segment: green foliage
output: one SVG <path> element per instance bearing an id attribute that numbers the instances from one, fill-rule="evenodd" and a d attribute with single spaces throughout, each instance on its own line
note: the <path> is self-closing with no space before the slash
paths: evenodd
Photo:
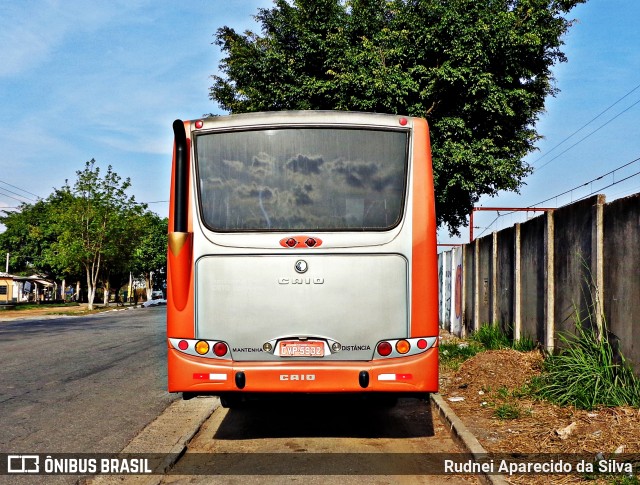
<path id="1" fill-rule="evenodd" d="M 569 405 L 584 409 L 592 409 L 599 406 L 617 406 L 628 405 L 640 408 L 640 380 L 634 373 L 632 368 L 619 353 L 615 352 L 607 337 L 606 324 L 603 332 L 604 338 L 600 338 L 597 330 L 590 325 L 590 321 L 581 321 L 576 315 L 576 334 L 560 334 L 561 349 L 557 354 L 548 356 L 544 362 L 542 375 L 536 381 L 538 396 L 561 405 Z"/>
<path id="2" fill-rule="evenodd" d="M 478 353 L 484 350 L 480 345 L 475 342 L 441 342 L 439 345 L 439 353 L 440 365 L 448 369 L 457 370 L 462 362 L 472 357 Z"/>
<path id="3" fill-rule="evenodd" d="M 479 343 L 487 350 L 497 350 L 511 347 L 511 341 L 508 337 L 502 330 L 498 324 L 482 324 L 478 330 L 471 334 L 470 339 Z"/>
<path id="4" fill-rule="evenodd" d="M 536 348 L 532 339 L 525 337 L 512 342 L 498 324 L 483 324 L 478 330 L 472 333 L 467 341 L 460 341 L 440 342 L 439 349 L 440 363 L 446 368 L 454 370 L 458 369 L 461 363 L 481 352 L 488 350 L 495 350 L 511 348 L 521 352 L 527 352 Z"/>
<path id="5" fill-rule="evenodd" d="M 150 271 L 162 272 L 166 262 L 167 232 L 167 221 L 152 213 L 146 211 L 146 206 L 136 202 L 134 197 L 126 194 L 131 185 L 129 179 L 124 180 L 109 166 L 103 175 L 94 160 L 85 163 L 84 169 L 76 172 L 77 178 L 72 187 L 68 182 L 60 189 L 55 190 L 48 198 L 32 204 L 22 204 L 18 211 L 0 216 L 0 222 L 6 226 L 6 231 L 0 235 L 0 250 L 11 253 L 11 272 L 42 273 L 55 279 L 86 277 L 90 307 L 93 302 L 98 281 L 102 280 L 106 287 L 108 282 L 117 287 L 119 282 L 128 280 L 130 271 L 139 274 Z"/>
<path id="6" fill-rule="evenodd" d="M 524 336 L 512 342 L 511 347 L 515 350 L 521 352 L 528 352 L 536 349 L 537 346 L 533 339 L 527 336 Z"/>
<path id="7" fill-rule="evenodd" d="M 472 206 L 483 195 L 494 195 L 501 190 L 518 190 L 530 169 L 521 159 L 532 151 L 539 136 L 533 128 L 544 107 L 545 97 L 555 94 L 551 69 L 554 64 L 565 61 L 561 39 L 572 23 L 565 16 L 574 6 L 587 0 L 542 1 L 538 0 L 452 0 L 275 0 L 272 8 L 259 10 L 255 18 L 261 24 L 262 36 L 252 32 L 238 33 L 227 25 L 217 30 L 216 42 L 225 55 L 218 66 L 222 75 L 214 75 L 210 95 L 224 109 L 234 113 L 291 109 L 331 109 L 380 112 L 426 117 L 430 122 L 439 225 L 445 223 L 454 234 L 465 223 Z"/>
<path id="8" fill-rule="evenodd" d="M 530 337 L 526 336 L 513 341 L 497 323 L 491 324 L 482 324 L 479 329 L 470 335 L 470 340 L 474 341 L 480 344 L 487 350 L 497 350 L 510 348 L 522 352 L 527 352 L 535 349 L 536 345 Z"/>
<path id="9" fill-rule="evenodd" d="M 517 419 L 521 417 L 521 410 L 517 403 L 510 402 L 498 405 L 494 411 L 493 415 L 499 419 L 504 420 L 510 420 Z"/>
<path id="10" fill-rule="evenodd" d="M 57 214 L 65 210 L 67 199 L 61 194 L 51 194 L 48 199 L 40 200 L 33 204 L 21 204 L 16 212 L 6 212 L 4 216 L 0 217 L 0 222 L 5 225 L 6 229 L 0 236 L 0 251 L 10 253 L 10 271 L 15 274 L 30 275 L 36 273 L 52 278 L 64 277 L 66 275 L 79 275 L 80 267 L 69 262 L 61 260 L 52 246 L 56 243 L 59 233 Z"/>
<path id="11" fill-rule="evenodd" d="M 152 276 L 157 282 L 166 273 L 166 269 L 168 238 L 168 218 L 161 218 L 152 212 L 146 212 L 140 220 L 143 235 L 133 252 L 133 269 L 135 273 L 144 277 L 147 283 L 148 298 L 150 298 L 150 294 L 153 284 Z"/>

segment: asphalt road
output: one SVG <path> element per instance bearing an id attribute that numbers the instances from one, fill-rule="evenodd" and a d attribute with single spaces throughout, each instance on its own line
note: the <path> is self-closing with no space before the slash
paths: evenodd
<path id="1" fill-rule="evenodd" d="M 69 317 L 0 321 L 0 453 L 101 453 L 118 452 L 143 428 L 164 410 L 175 397 L 166 391 L 165 307 L 110 312 L 83 317 Z"/>

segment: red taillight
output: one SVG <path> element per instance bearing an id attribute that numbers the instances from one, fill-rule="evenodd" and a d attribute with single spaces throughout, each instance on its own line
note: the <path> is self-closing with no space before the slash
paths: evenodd
<path id="1" fill-rule="evenodd" d="M 181 340 L 178 344 L 178 348 L 183 351 L 187 350 L 189 346 L 188 342 L 185 340 Z"/>
<path id="2" fill-rule="evenodd" d="M 297 244 L 297 240 L 294 238 L 290 238 L 288 239 L 287 239 L 285 244 L 289 247 L 291 248 L 296 246 Z"/>
<path id="3" fill-rule="evenodd" d="M 389 356 L 392 351 L 392 345 L 388 342 L 380 342 L 377 347 L 377 351 L 379 355 L 384 356 Z"/>
<path id="4" fill-rule="evenodd" d="M 409 121 L 405 118 L 400 118 L 399 120 L 399 124 L 402 126 L 406 126 L 408 122 Z"/>
<path id="5" fill-rule="evenodd" d="M 227 345 L 223 342 L 216 342 L 218 343 L 214 344 L 213 351 L 216 356 L 221 357 L 225 355 L 227 353 L 228 349 Z"/>
<path id="6" fill-rule="evenodd" d="M 427 341 L 424 339 L 419 339 L 417 343 L 417 347 L 422 350 L 423 349 L 427 348 Z"/>
<path id="7" fill-rule="evenodd" d="M 305 243 L 308 247 L 312 247 L 316 246 L 317 242 L 314 238 L 308 238 L 305 242 Z"/>
<path id="8" fill-rule="evenodd" d="M 201 120 L 199 120 L 195 122 L 195 126 L 197 129 L 201 129 L 203 126 L 203 121 Z"/>

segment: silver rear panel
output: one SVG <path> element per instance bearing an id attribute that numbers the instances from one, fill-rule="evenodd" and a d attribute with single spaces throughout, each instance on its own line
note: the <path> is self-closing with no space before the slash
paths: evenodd
<path id="1" fill-rule="evenodd" d="M 343 350 L 325 356 L 321 360 L 368 360 L 372 358 L 375 345 L 381 339 L 408 337 L 408 261 L 399 254 L 334 255 L 318 254 L 286 255 L 206 256 L 198 260 L 196 266 L 196 338 L 224 340 L 231 346 L 233 360 L 254 361 L 307 360 L 303 357 L 285 358 L 262 351 L 263 343 L 281 338 L 316 337 L 339 342 Z M 307 264 L 306 272 L 299 274 L 294 267 L 299 260 Z"/>

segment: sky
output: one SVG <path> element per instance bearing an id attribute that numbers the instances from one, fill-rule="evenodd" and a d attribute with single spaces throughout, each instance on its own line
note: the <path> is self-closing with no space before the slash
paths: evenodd
<path id="1" fill-rule="evenodd" d="M 110 164 L 119 175 L 132 179 L 131 194 L 162 216 L 167 215 L 172 142 L 171 123 L 176 119 L 196 119 L 208 113 L 225 114 L 209 97 L 211 75 L 216 74 L 222 53 L 213 42 L 217 28 L 227 25 L 239 31 L 260 29 L 253 19 L 258 9 L 272 6 L 272 0 L 115 0 L 91 2 L 84 0 L 0 0 L 0 210 L 48 196 L 53 190 L 75 180 L 75 173 L 93 158 L 104 171 Z M 544 137 L 526 161 L 536 168 L 519 193 L 501 193 L 496 197 L 482 197 L 478 207 L 559 207 L 594 192 L 606 194 L 608 201 L 640 191 L 640 159 L 640 30 L 637 26 L 640 10 L 639 0 L 589 0 L 569 13 L 576 21 L 563 40 L 568 61 L 553 68 L 558 95 L 549 99 L 535 129 Z M 474 235 L 485 235 L 538 214 L 537 213 L 476 212 Z M 439 231 L 439 243 L 469 241 L 468 228 L 461 228 L 461 238 L 449 237 L 446 230 Z"/>

